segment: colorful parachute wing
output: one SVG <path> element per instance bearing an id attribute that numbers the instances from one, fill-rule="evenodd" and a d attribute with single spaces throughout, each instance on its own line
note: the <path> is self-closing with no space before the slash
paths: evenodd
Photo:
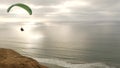
<path id="1" fill-rule="evenodd" d="M 26 10 L 29 14 L 30 15 L 32 15 L 32 11 L 30 7 L 26 5 L 21 3 L 16 3 L 18 4 L 14 4 L 10 6 L 7 10 L 8 13 L 12 8 L 12 7 L 17 6 L 18 6 Z"/>

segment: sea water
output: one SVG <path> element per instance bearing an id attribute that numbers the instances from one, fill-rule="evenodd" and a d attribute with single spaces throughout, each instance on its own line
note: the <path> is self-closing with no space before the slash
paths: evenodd
<path id="1" fill-rule="evenodd" d="M 8 48 L 13 49 L 22 54 L 33 58 L 42 64 L 47 66 L 50 68 L 120 68 L 120 25 L 119 21 L 77 21 L 73 22 L 65 21 L 67 22 L 59 21 L 61 22 L 42 23 L 37 22 L 31 23 L 24 23 L 22 24 L 22 28 L 24 28 L 24 31 L 20 31 L 21 25 L 20 26 L 18 21 L 18 23 L 12 23 L 6 22 L 2 24 L 0 24 L 0 47 L 3 48 Z"/>

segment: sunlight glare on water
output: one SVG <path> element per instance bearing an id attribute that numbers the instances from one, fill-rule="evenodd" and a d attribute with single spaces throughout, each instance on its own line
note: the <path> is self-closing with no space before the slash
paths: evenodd
<path id="1" fill-rule="evenodd" d="M 32 22 L 28 23 L 22 24 L 22 29 L 23 27 L 24 31 L 20 31 L 20 27 L 16 27 L 15 29 L 17 29 L 17 34 L 20 36 L 18 37 L 25 39 L 23 40 L 29 43 L 33 43 L 38 41 L 36 40 L 40 41 L 38 40 L 44 38 L 44 36 L 42 32 L 40 32 L 38 33 L 33 31 L 33 30 L 35 27 L 36 26 L 34 22 Z"/>

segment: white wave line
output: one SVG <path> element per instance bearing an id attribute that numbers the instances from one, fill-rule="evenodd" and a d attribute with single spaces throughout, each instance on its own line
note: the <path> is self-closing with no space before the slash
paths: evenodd
<path id="1" fill-rule="evenodd" d="M 92 63 L 78 64 L 72 64 L 58 59 L 54 59 L 40 58 L 33 58 L 39 62 L 51 64 L 60 66 L 70 68 L 114 68 L 116 67 L 111 67 L 103 63 Z"/>

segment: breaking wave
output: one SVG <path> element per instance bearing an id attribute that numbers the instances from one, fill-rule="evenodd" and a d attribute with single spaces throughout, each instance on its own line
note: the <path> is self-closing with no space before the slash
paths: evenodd
<path id="1" fill-rule="evenodd" d="M 54 59 L 40 58 L 33 58 L 39 62 L 50 64 L 51 64 L 63 67 L 68 68 L 115 68 L 117 67 L 110 66 L 103 63 L 91 63 L 79 64 L 75 64 L 69 63 L 58 59 Z"/>

